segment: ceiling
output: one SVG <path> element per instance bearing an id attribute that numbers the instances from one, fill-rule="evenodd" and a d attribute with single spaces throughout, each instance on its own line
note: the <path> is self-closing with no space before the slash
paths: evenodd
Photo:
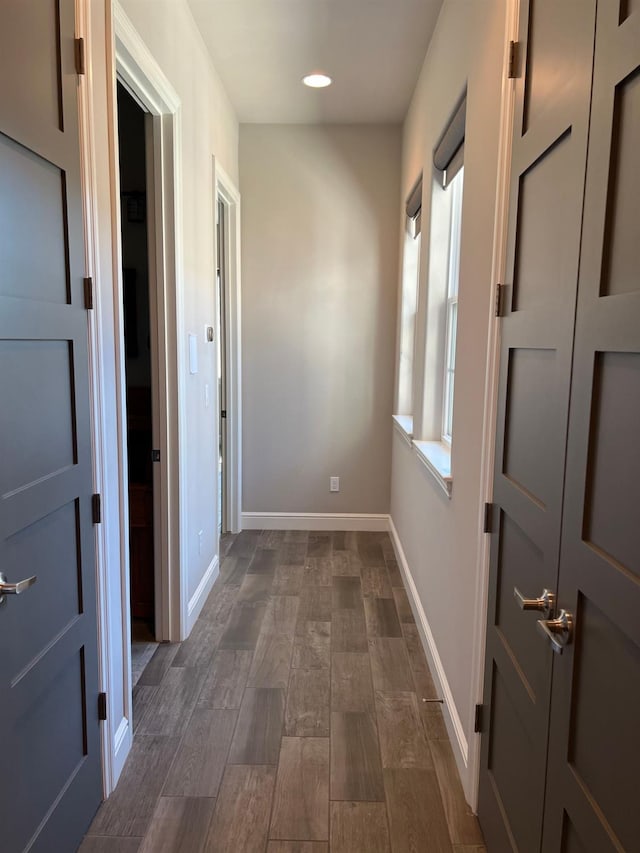
<path id="1" fill-rule="evenodd" d="M 187 0 L 219 74 L 241 122 L 278 123 L 376 123 L 399 122 L 404 118 L 443 0 Z M 301 78 L 313 70 L 322 70 L 333 77 L 335 83 L 327 89 L 313 90 L 302 85 Z"/>

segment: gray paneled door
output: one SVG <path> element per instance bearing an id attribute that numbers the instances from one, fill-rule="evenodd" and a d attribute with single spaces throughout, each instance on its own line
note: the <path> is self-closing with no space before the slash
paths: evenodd
<path id="1" fill-rule="evenodd" d="M 4 853 L 70 853 L 75 850 L 102 797 L 99 727 L 97 708 L 98 683 L 94 544 L 91 515 L 92 474 L 86 313 L 83 298 L 84 263 L 76 79 L 74 64 L 74 1 L 68 0 L 2 0 L 0 48 L 0 570 L 11 584 L 36 575 L 37 581 L 17 595 L 6 595 L 0 606 L 0 730 L 2 741 L 0 772 L 0 847 Z"/>
<path id="2" fill-rule="evenodd" d="M 640 810 L 638 806 L 638 764 L 640 760 L 640 2 L 600 1 L 598 7 L 594 62 L 592 111 L 587 168 L 567 455 L 558 603 L 575 615 L 575 636 L 561 657 L 554 655 L 547 789 L 543 850 L 600 853 L 640 850 Z"/>
<path id="3" fill-rule="evenodd" d="M 522 0 L 520 14 L 521 66 L 516 91 L 508 255 L 508 295 L 502 334 L 484 702 L 490 719 L 483 733 L 479 815 L 490 851 L 597 851 L 634 849 L 640 837 L 638 814 L 631 801 L 633 757 L 639 757 L 640 605 L 640 457 L 637 444 L 640 433 L 640 146 L 640 2 L 610 0 Z M 551 639 L 538 622 L 557 619 L 565 609 L 574 621 L 569 643 L 560 623 L 548 625 L 561 654 L 554 654 Z"/>

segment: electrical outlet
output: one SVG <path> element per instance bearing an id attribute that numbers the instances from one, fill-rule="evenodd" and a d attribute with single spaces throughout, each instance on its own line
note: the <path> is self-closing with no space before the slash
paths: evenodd
<path id="1" fill-rule="evenodd" d="M 202 556 L 203 535 L 203 530 L 198 531 L 198 554 Z"/>
<path id="2" fill-rule="evenodd" d="M 340 480 L 339 476 L 330 476 L 330 492 L 340 492 Z"/>

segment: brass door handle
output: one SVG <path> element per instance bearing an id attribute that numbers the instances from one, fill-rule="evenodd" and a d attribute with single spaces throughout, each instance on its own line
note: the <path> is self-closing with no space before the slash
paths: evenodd
<path id="1" fill-rule="evenodd" d="M 546 617 L 550 616 L 554 609 L 555 605 L 555 594 L 550 590 L 545 588 L 539 598 L 531 599 L 525 598 L 518 588 L 514 586 L 514 597 L 520 609 L 528 611 L 541 611 Z"/>
<path id="2" fill-rule="evenodd" d="M 574 622 L 573 615 L 562 608 L 557 618 L 537 621 L 537 626 L 540 633 L 548 639 L 554 652 L 558 654 L 562 654 L 564 647 L 572 642 L 574 630 Z"/>
<path id="3" fill-rule="evenodd" d="M 37 582 L 37 576 L 33 576 L 14 583 L 8 583 L 5 574 L 0 571 L 0 603 L 2 603 L 6 595 L 16 595 L 20 594 Z"/>

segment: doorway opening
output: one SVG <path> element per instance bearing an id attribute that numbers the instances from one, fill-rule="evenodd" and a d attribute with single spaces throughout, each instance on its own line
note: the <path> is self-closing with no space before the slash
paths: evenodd
<path id="1" fill-rule="evenodd" d="M 156 648 L 156 583 L 154 517 L 154 421 L 155 341 L 151 316 L 155 290 L 150 250 L 153 245 L 153 195 L 151 191 L 149 154 L 152 142 L 152 118 L 119 81 L 117 87 L 120 195 L 122 281 L 123 285 L 124 351 L 126 394 L 126 424 L 129 552 L 129 585 L 132 686 L 136 683 Z"/>

